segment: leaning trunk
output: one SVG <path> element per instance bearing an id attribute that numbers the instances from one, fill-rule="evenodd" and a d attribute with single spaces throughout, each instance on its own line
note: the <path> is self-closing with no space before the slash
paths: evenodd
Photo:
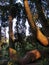
<path id="1" fill-rule="evenodd" d="M 29 21 L 28 21 L 32 29 L 37 29 L 36 33 L 37 35 L 37 37 L 36 37 L 43 45 L 47 46 L 48 45 L 48 41 L 46 36 L 41 33 L 43 32 L 39 31 L 41 30 L 37 28 L 39 27 L 36 28 L 34 21 L 33 22 L 32 16 L 29 5 L 28 6 L 28 1 L 26 0 L 24 0 L 24 3 L 27 16 Z"/>

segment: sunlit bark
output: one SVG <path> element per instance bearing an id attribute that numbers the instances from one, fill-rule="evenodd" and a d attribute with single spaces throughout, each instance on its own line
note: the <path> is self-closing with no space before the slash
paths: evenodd
<path id="1" fill-rule="evenodd" d="M 28 1 L 26 0 L 24 2 L 24 4 L 27 15 L 30 25 L 34 28 L 35 26 L 35 24 L 32 17 L 30 10 L 28 3 Z"/>
<path id="2" fill-rule="evenodd" d="M 37 50 L 34 50 L 27 52 L 25 56 L 20 60 L 20 65 L 26 65 L 30 63 L 31 60 L 32 62 L 35 61 L 35 60 L 40 58 L 41 56 L 40 52 Z"/>
<path id="3" fill-rule="evenodd" d="M 24 4 L 27 16 L 28 17 L 29 23 L 33 30 L 34 26 L 36 29 L 36 27 L 32 18 L 32 16 L 29 5 L 28 4 L 28 0 L 24 0 Z M 46 46 L 48 45 L 48 41 L 46 36 L 42 34 L 42 31 L 41 33 L 40 28 L 39 30 L 37 26 L 37 39 L 45 46 Z"/>

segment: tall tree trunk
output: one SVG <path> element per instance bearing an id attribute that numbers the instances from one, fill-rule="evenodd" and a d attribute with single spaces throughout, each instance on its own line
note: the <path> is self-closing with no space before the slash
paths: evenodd
<path id="1" fill-rule="evenodd" d="M 9 54 L 11 59 L 15 59 L 13 58 L 17 59 L 17 53 L 15 49 L 14 38 L 14 36 L 12 28 L 12 16 L 9 16 Z"/>
<path id="2" fill-rule="evenodd" d="M 34 21 L 33 21 L 31 12 L 28 4 L 28 0 L 24 0 L 24 3 L 27 16 L 29 21 L 28 21 L 32 29 L 35 28 L 36 28 Z M 42 34 L 42 31 L 41 33 L 40 28 L 39 30 L 37 26 L 37 39 L 45 46 L 49 45 L 48 44 L 48 41 L 46 36 Z"/>
<path id="3" fill-rule="evenodd" d="M 28 1 L 26 1 L 28 0 L 24 1 L 24 4 L 27 15 L 31 28 L 35 28 L 35 24 L 33 20 L 32 15 L 30 11 L 29 4 L 28 6 Z"/>
<path id="4" fill-rule="evenodd" d="M 9 46 L 12 48 L 14 48 L 14 41 L 13 43 L 14 39 L 14 36 L 12 28 L 12 16 L 9 16 Z"/>

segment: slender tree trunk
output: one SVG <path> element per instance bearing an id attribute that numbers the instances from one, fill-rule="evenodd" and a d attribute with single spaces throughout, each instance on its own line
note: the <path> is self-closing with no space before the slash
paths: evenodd
<path id="1" fill-rule="evenodd" d="M 12 18 L 13 17 L 9 16 L 9 36 L 12 40 L 13 33 L 12 26 Z M 10 21 L 10 19 L 11 19 L 11 20 Z"/>
<path id="2" fill-rule="evenodd" d="M 35 24 L 33 20 L 32 15 L 30 11 L 29 4 L 28 6 L 28 1 L 26 1 L 28 0 L 24 1 L 24 4 L 27 15 L 29 22 L 29 23 L 31 27 L 31 28 L 35 28 Z"/>
<path id="3" fill-rule="evenodd" d="M 14 36 L 12 28 L 12 16 L 9 16 L 9 54 L 11 59 L 14 59 L 14 57 L 16 61 L 17 58 L 17 53 L 15 49 L 14 38 Z"/>
<path id="4" fill-rule="evenodd" d="M 14 36 L 12 28 L 12 16 L 9 16 L 9 45 L 11 48 L 15 48 L 14 45 Z"/>

